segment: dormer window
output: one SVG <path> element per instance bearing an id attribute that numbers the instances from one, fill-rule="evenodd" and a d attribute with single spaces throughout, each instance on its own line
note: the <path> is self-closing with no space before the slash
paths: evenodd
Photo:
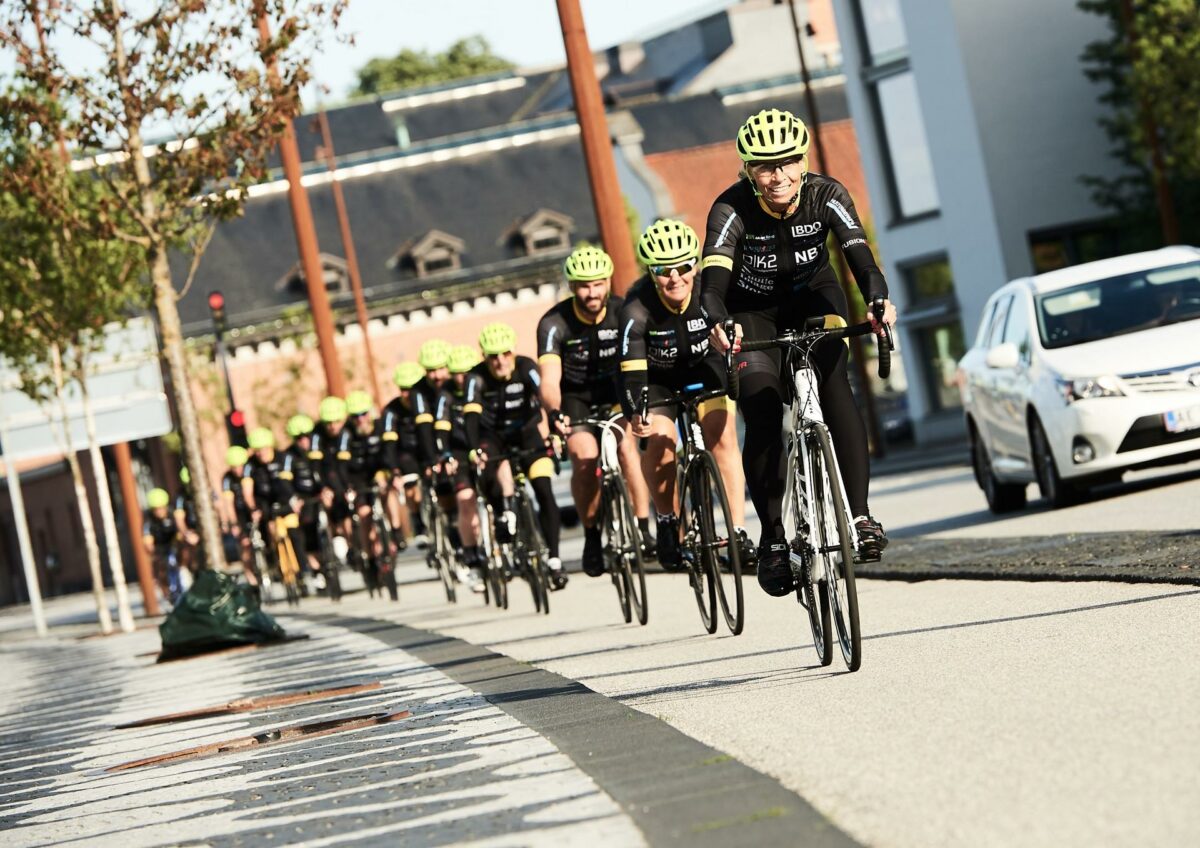
<path id="1" fill-rule="evenodd" d="M 388 262 L 388 266 L 393 269 L 412 269 L 419 278 L 460 269 L 462 265 L 461 257 L 465 249 L 465 242 L 454 236 L 434 228 L 415 240 L 410 240 L 400 247 Z"/>
<path id="2" fill-rule="evenodd" d="M 320 257 L 326 290 L 333 295 L 351 291 L 347 263 L 343 258 L 321 252 Z M 302 263 L 298 262 L 274 285 L 277 291 L 291 291 L 299 293 L 306 292 L 307 286 L 303 270 Z"/>
<path id="3" fill-rule="evenodd" d="M 501 241 L 510 245 L 527 255 L 570 249 L 574 220 L 567 215 L 548 209 L 543 208 L 518 221 L 503 234 Z"/>

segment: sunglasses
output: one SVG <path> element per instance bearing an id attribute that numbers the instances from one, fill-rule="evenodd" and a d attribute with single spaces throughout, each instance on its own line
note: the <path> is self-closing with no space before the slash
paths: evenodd
<path id="1" fill-rule="evenodd" d="M 776 161 L 757 163 L 749 165 L 750 172 L 756 176 L 765 176 L 774 174 L 779 169 L 789 171 L 799 167 L 802 163 L 804 157 L 798 156 Z"/>
<path id="2" fill-rule="evenodd" d="M 507 356 L 511 355 L 513 351 L 500 352 L 502 353 L 488 354 L 485 355 L 487 359 L 500 359 Z"/>
<path id="3" fill-rule="evenodd" d="M 695 257 L 684 262 L 671 265 L 655 265 L 648 267 L 653 275 L 663 277 L 669 277 L 672 271 L 676 272 L 681 276 L 689 272 L 696 266 L 698 261 Z"/>

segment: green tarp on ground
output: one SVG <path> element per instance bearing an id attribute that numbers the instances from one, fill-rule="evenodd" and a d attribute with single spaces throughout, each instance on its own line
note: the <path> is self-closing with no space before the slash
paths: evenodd
<path id="1" fill-rule="evenodd" d="M 158 662 L 236 646 L 282 640 L 287 635 L 273 618 L 262 610 L 256 591 L 232 577 L 210 570 L 203 570 L 196 577 L 192 585 L 159 628 L 162 642 Z"/>

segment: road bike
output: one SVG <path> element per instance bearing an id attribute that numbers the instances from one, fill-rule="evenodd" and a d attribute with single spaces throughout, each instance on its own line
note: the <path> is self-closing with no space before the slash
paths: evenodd
<path id="1" fill-rule="evenodd" d="M 314 508 L 315 533 L 318 545 L 317 556 L 324 579 L 327 596 L 333 601 L 340 601 L 343 593 L 340 580 L 341 559 L 337 553 L 333 538 L 332 526 L 325 506 L 318 499 L 314 499 Z"/>
<path id="2" fill-rule="evenodd" d="M 472 468 L 472 474 L 479 531 L 477 542 L 482 559 L 484 596 L 484 604 L 491 603 L 499 609 L 507 609 L 509 605 L 508 584 L 513 572 L 513 544 L 497 542 L 494 511 L 481 489 L 481 477 L 476 469 Z"/>
<path id="3" fill-rule="evenodd" d="M 513 511 L 517 520 L 512 545 L 512 563 L 514 572 L 526 579 L 530 586 L 536 611 L 548 614 L 550 606 L 549 600 L 551 577 L 549 565 L 549 550 L 534 512 L 533 499 L 529 492 L 529 483 L 525 469 L 525 461 L 548 456 L 546 449 L 509 449 L 496 459 L 497 463 L 508 461 L 511 468 L 514 484 Z M 556 461 L 555 468 L 557 474 L 558 466 Z"/>
<path id="4" fill-rule="evenodd" d="M 426 550 L 426 563 L 437 572 L 442 583 L 448 603 L 457 603 L 456 579 L 454 568 L 457 555 L 449 534 L 450 527 L 445 514 L 438 501 L 435 484 L 431 478 L 426 477 L 422 481 L 423 496 L 421 502 L 424 523 L 427 529 L 428 543 Z"/>
<path id="5" fill-rule="evenodd" d="M 682 392 L 673 392 L 665 399 L 650 401 L 648 387 L 642 390 L 640 412 L 642 420 L 648 420 L 650 408 L 672 407 L 680 443 L 676 458 L 677 490 L 680 507 L 681 555 L 688 572 L 703 625 L 708 633 L 715 633 L 718 626 L 717 608 L 718 602 L 728 629 L 735 635 L 741 634 L 744 626 L 744 607 L 741 554 L 735 532 L 727 494 L 715 458 L 705 446 L 698 408 L 705 401 L 727 395 L 724 389 L 704 390 L 703 384 L 686 385 Z"/>
<path id="6" fill-rule="evenodd" d="M 636 617 L 639 624 L 646 625 L 648 612 L 641 534 L 636 521 L 630 496 L 623 478 L 619 458 L 619 440 L 625 436 L 625 427 L 620 422 L 624 420 L 622 413 L 611 414 L 611 406 L 594 406 L 589 412 L 589 417 L 579 422 L 572 422 L 572 427 L 584 426 L 594 428 L 599 434 L 600 452 L 598 473 L 600 477 L 600 503 L 596 519 L 603 538 L 606 567 L 615 587 L 621 612 L 627 624 Z"/>
<path id="7" fill-rule="evenodd" d="M 872 332 L 870 322 L 848 327 L 838 315 L 811 317 L 801 330 L 785 332 L 771 339 L 741 341 L 740 351 L 764 350 L 777 347 L 784 351 L 785 364 L 792 377 L 791 415 L 787 433 L 787 458 L 783 514 L 797 601 L 805 608 L 817 653 L 823 667 L 832 663 L 833 630 L 848 669 L 853 672 L 861 667 L 861 634 L 854 566 L 858 540 L 832 441 L 819 404 L 819 379 L 811 359 L 816 345 Z M 888 326 L 879 341 L 878 373 L 885 380 L 890 372 L 890 354 L 893 344 Z M 740 391 L 731 349 L 728 359 L 730 396 L 736 399 Z M 883 303 L 877 300 L 871 307 L 882 320 Z M 732 322 L 726 322 L 726 334 L 732 339 Z"/>
<path id="8" fill-rule="evenodd" d="M 385 589 L 391 600 L 397 601 L 399 596 L 395 572 L 396 545 L 393 539 L 392 529 L 384 508 L 384 496 L 378 481 L 373 479 L 369 486 L 369 512 L 365 518 L 359 515 L 358 506 L 359 493 L 353 488 L 346 489 L 345 496 L 350 514 L 353 538 L 352 547 L 370 597 L 381 596 Z"/>

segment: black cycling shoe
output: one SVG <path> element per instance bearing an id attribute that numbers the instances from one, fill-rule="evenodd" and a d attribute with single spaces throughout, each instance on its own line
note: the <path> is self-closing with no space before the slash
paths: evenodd
<path id="1" fill-rule="evenodd" d="M 642 529 L 639 523 L 639 531 L 641 539 L 641 551 L 643 560 L 649 561 L 657 559 L 657 543 L 654 535 L 648 528 Z"/>
<path id="2" fill-rule="evenodd" d="M 582 556 L 582 568 L 586 575 L 593 577 L 602 576 L 606 571 L 602 538 L 598 528 L 586 528 L 585 533 L 585 541 Z"/>
<path id="3" fill-rule="evenodd" d="M 678 532 L 678 519 L 674 516 L 659 516 L 657 534 L 657 558 L 661 566 L 665 571 L 676 572 L 682 570 Z"/>
<path id="4" fill-rule="evenodd" d="M 883 551 L 887 546 L 889 541 L 880 523 L 870 515 L 855 517 L 854 524 L 859 540 L 857 555 L 859 561 L 871 562 L 880 560 Z"/>
<path id="5" fill-rule="evenodd" d="M 761 588 L 769 595 L 776 597 L 786 596 L 793 591 L 794 581 L 790 563 L 789 547 L 785 539 L 775 538 L 764 543 L 758 550 L 757 579 Z"/>

